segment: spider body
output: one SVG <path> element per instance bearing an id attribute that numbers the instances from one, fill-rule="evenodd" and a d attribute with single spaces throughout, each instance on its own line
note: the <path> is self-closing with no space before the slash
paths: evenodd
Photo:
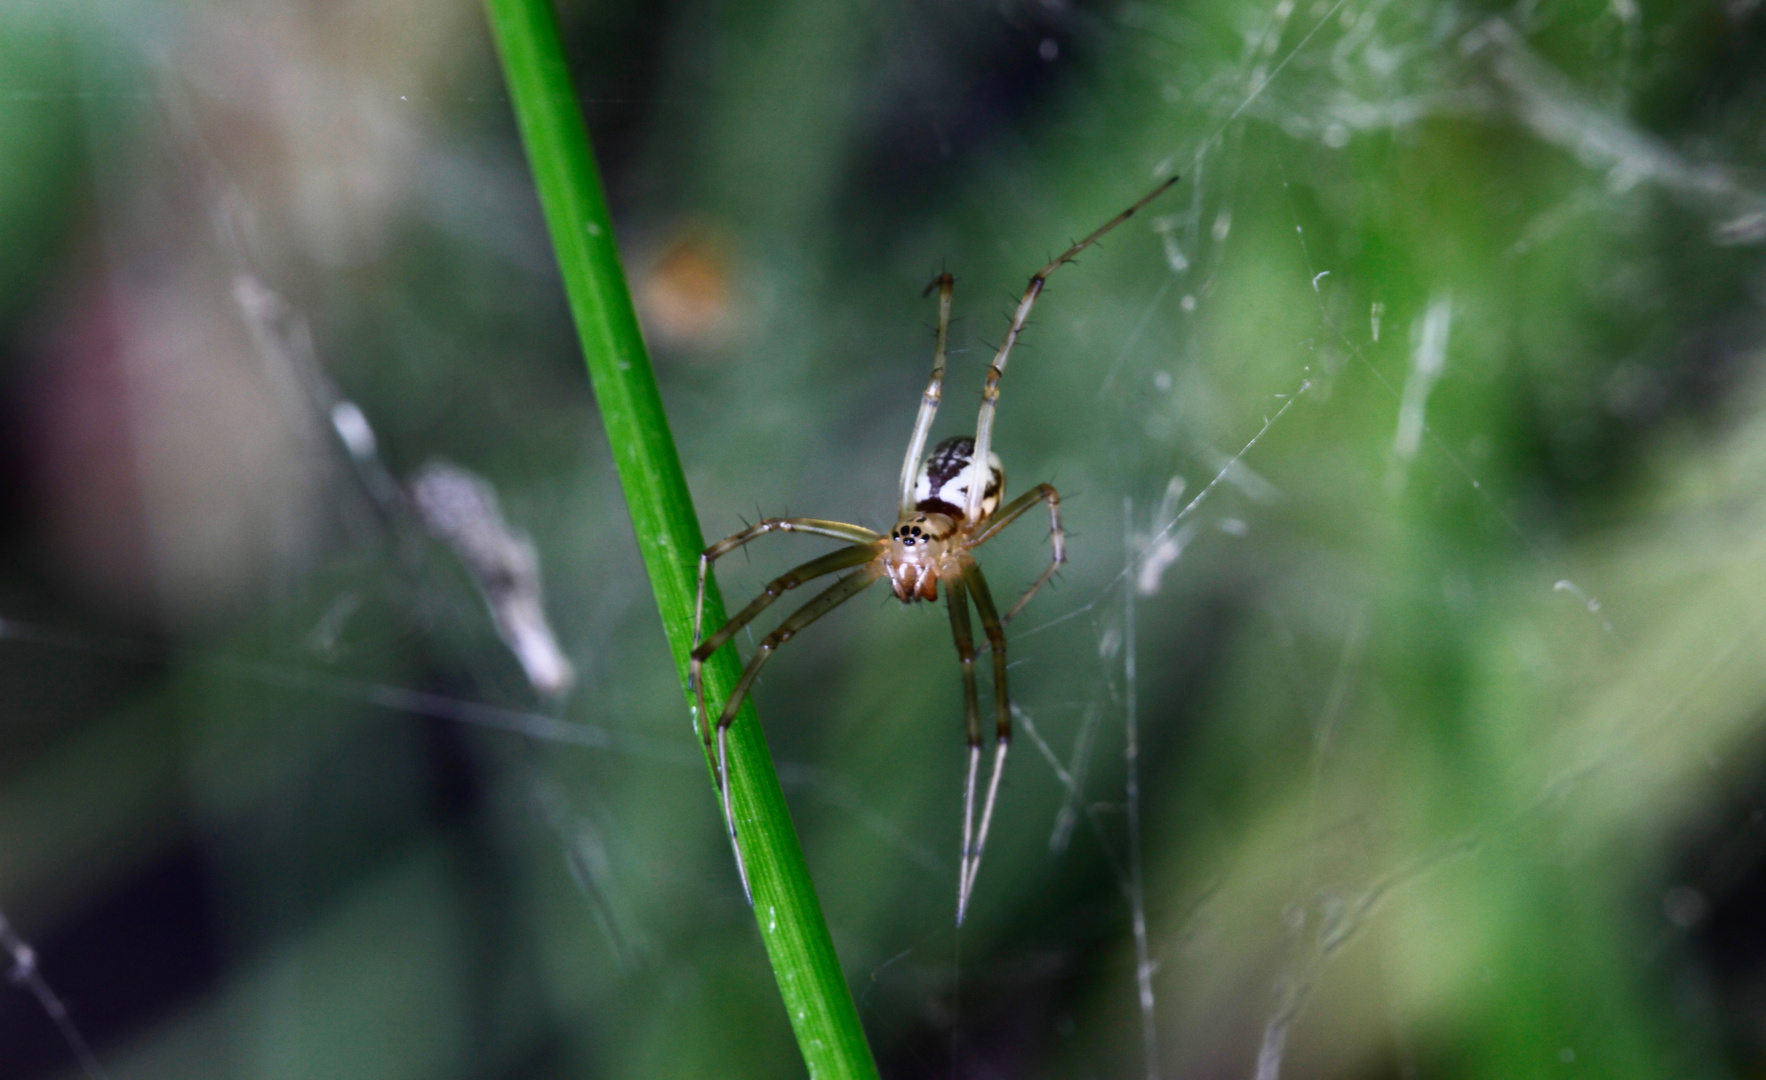
<path id="1" fill-rule="evenodd" d="M 903 512 L 878 557 L 882 561 L 877 573 L 888 578 L 896 596 L 905 604 L 938 600 L 938 582 L 959 580 L 967 547 L 972 546 L 977 529 L 997 507 L 1005 476 L 997 455 L 990 454 L 989 480 L 978 518 L 972 521 L 965 514 L 968 487 L 978 475 L 972 461 L 973 440 L 957 436 L 938 445 L 922 464 L 915 478 L 912 509 Z"/>
<path id="2" fill-rule="evenodd" d="M 818 618 L 884 578 L 903 604 L 937 600 L 942 584 L 963 679 L 968 757 L 958 889 L 957 924 L 962 923 L 988 833 L 1012 730 L 1004 627 L 1066 560 L 1057 491 L 1041 484 L 1002 505 L 1005 477 L 999 457 L 990 448 L 999 381 L 1010 354 L 1049 275 L 1177 182 L 1173 176 L 1032 275 L 987 373 L 974 436 L 946 439 L 921 458 L 941 399 L 954 279 L 942 273 L 925 290 L 940 294 L 933 368 L 901 469 L 897 522 L 886 536 L 853 524 L 810 518 L 767 518 L 706 548 L 701 557 L 689 684 L 706 750 L 715 753 L 719 791 L 732 847 L 745 890 L 749 889 L 733 812 L 726 735 L 757 675 L 776 649 Z M 707 638 L 701 638 L 706 581 L 715 559 L 772 532 L 803 532 L 845 542 L 846 546 L 812 560 L 771 581 L 755 599 Z M 1001 616 L 973 552 L 1038 504 L 1048 505 L 1051 555 L 1047 568 Z M 812 579 L 845 572 L 762 639 L 713 725 L 707 708 L 701 675 L 704 662 L 783 594 Z M 996 748 L 978 823 L 976 817 L 978 779 L 984 742 L 974 664 L 978 656 L 970 616 L 971 604 L 979 618 L 992 658 Z"/>

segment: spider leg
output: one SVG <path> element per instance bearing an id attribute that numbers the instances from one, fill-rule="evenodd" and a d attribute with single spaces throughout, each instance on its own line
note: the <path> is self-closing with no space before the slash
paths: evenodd
<path id="1" fill-rule="evenodd" d="M 963 581 L 979 615 L 993 655 L 996 726 L 996 746 L 984 804 L 972 854 L 967 856 L 968 864 L 959 898 L 958 922 L 960 926 L 972 891 L 988 835 L 1011 737 L 1010 701 L 1007 678 L 1006 640 L 1002 624 L 979 566 L 971 559 L 965 558 L 962 565 Z M 979 745 L 972 742 L 971 758 L 970 795 L 972 799 Z"/>
<path id="2" fill-rule="evenodd" d="M 707 715 L 702 677 L 703 664 L 735 634 L 760 614 L 785 592 L 809 580 L 856 566 L 868 561 L 876 555 L 876 547 L 867 543 L 857 543 L 805 563 L 770 581 L 758 596 L 714 633 L 709 640 L 700 641 L 700 611 L 695 618 L 695 644 L 689 658 L 688 685 L 696 701 L 695 728 Z M 713 549 L 708 549 L 708 553 L 701 558 L 700 599 L 702 605 L 707 565 Z M 711 750 L 711 727 L 707 724 L 701 733 L 707 750 Z"/>
<path id="3" fill-rule="evenodd" d="M 1173 176 L 1163 181 L 1149 193 L 1053 259 L 1032 277 L 1014 312 L 1007 334 L 998 348 L 987 374 L 975 433 L 972 461 L 986 462 L 991 448 L 991 432 L 998 395 L 998 385 L 1011 352 L 1049 275 L 1128 219 L 1178 181 L 1179 177 Z M 984 485 L 971 485 L 966 513 L 968 521 L 979 520 Z"/>
<path id="4" fill-rule="evenodd" d="M 982 738 L 974 664 L 976 654 L 968 609 L 967 588 L 960 578 L 947 582 L 946 601 L 950 616 L 952 633 L 962 670 L 968 755 L 968 764 L 965 785 L 962 843 L 959 864 L 959 926 L 968 889 L 974 830 L 974 811 Z"/>
<path id="5" fill-rule="evenodd" d="M 987 800 L 982 807 L 982 821 L 975 834 L 975 853 L 971 857 L 961 896 L 957 896 L 957 925 L 962 926 L 962 913 L 970 908 L 970 895 L 975 889 L 975 876 L 982 866 L 982 854 L 987 848 L 987 830 L 992 823 L 992 809 L 1000 794 L 1000 777 L 1005 771 L 1005 755 L 1012 744 L 1012 695 L 1008 689 L 1005 671 L 1005 630 L 980 567 L 974 559 L 964 558 L 962 562 L 962 579 L 982 619 L 982 626 L 994 658 L 994 758 L 987 780 Z M 975 754 L 970 754 L 970 788 L 975 784 Z"/>
<path id="6" fill-rule="evenodd" d="M 947 272 L 939 274 L 925 290 L 929 294 L 935 287 L 939 293 L 939 313 L 936 337 L 934 363 L 929 383 L 925 391 L 905 457 L 900 480 L 900 509 L 904 514 L 913 508 L 913 487 L 922 453 L 939 406 L 945 370 L 954 278 Z"/>
<path id="7" fill-rule="evenodd" d="M 764 535 L 774 532 L 802 532 L 860 544 L 873 543 L 881 539 L 880 535 L 865 528 L 840 522 L 808 518 L 764 518 L 754 524 L 706 548 L 700 558 L 694 620 L 694 650 L 698 648 L 701 638 L 705 590 L 711 564 L 720 557 Z"/>
<path id="8" fill-rule="evenodd" d="M 737 839 L 728 769 L 727 734 L 755 678 L 776 649 L 817 619 L 862 591 L 880 577 L 880 570 L 866 567 L 845 576 L 803 605 L 764 638 L 745 667 L 716 724 L 717 778 L 722 806 L 734 854 L 745 892 L 751 905 L 753 898 Z M 728 638 L 727 627 L 701 648 L 714 651 Z M 814 561 L 818 563 L 830 562 L 833 556 L 848 555 L 855 551 L 869 553 L 865 547 L 855 547 Z M 764 595 L 749 607 L 756 610 L 771 600 Z M 703 713 L 703 687 L 698 689 Z M 752 617 L 748 608 L 742 614 Z"/>
<path id="9" fill-rule="evenodd" d="M 970 550 L 993 538 L 1040 501 L 1047 501 L 1050 517 L 1051 561 L 1041 576 L 1032 583 L 1000 620 L 1002 625 L 1011 621 L 1039 589 L 1051 579 L 1065 560 L 1064 545 L 1064 532 L 1060 523 L 1059 496 L 1052 484 L 1042 484 L 1018 497 L 1001 509 L 982 531 L 967 545 Z"/>

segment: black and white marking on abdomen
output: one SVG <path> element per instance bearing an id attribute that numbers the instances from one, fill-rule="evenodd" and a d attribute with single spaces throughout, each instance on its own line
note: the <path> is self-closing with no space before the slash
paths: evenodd
<path id="1" fill-rule="evenodd" d="M 971 484 L 977 472 L 973 458 L 974 445 L 971 437 L 957 436 L 940 442 L 927 456 L 918 473 L 914 488 L 915 509 L 923 513 L 941 513 L 959 521 L 963 519 Z M 998 504 L 1004 483 L 1003 466 L 998 454 L 989 452 L 990 473 L 980 508 L 982 518 L 987 517 Z"/>

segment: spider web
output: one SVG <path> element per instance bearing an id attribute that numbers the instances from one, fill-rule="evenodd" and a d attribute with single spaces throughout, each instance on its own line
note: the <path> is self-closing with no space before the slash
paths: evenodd
<path id="1" fill-rule="evenodd" d="M 1697 411 L 1663 386 L 1689 297 L 1747 277 L 1766 216 L 1736 127 L 1664 136 L 1628 117 L 1651 39 L 1683 26 L 1628 2 L 1600 8 L 1277 2 L 1086 11 L 1029 31 L 1042 64 L 1074 42 L 1122 60 L 932 211 L 841 213 L 835 153 L 789 161 L 789 198 L 768 198 L 781 168 L 734 144 L 705 149 L 704 173 L 750 179 L 696 192 L 665 146 L 632 155 L 633 263 L 708 534 L 752 507 L 879 524 L 923 361 L 907 302 L 928 257 L 956 262 L 965 343 L 987 338 L 989 307 L 1068 221 L 1076 234 L 1135 195 L 1132 161 L 1185 174 L 1168 207 L 1057 276 L 1004 386 L 999 435 L 1016 485 L 1054 474 L 1076 535 L 1063 589 L 1034 603 L 1011 630 L 1014 712 L 1021 734 L 969 929 L 950 928 L 958 745 L 935 735 L 956 698 L 938 613 L 853 604 L 770 668 L 760 702 L 853 983 L 886 1071 L 962 1075 L 1420 1075 L 1458 1031 L 1490 1048 L 1455 1060 L 1464 1071 L 1511 1076 L 1538 1059 L 1625 1076 L 1663 1058 L 1714 1075 L 1725 1008 L 1658 989 L 1757 857 L 1746 830 L 1720 826 L 1732 788 L 1753 813 L 1748 722 L 1757 711 L 1751 415 L 1741 406 L 1684 450 L 1659 425 Z M 72 981 L 4 923 L 16 984 L 53 1027 L 62 1058 L 20 1057 L 20 1074 L 175 1075 L 198 1049 L 245 1041 L 213 1074 L 320 1075 L 340 1030 L 360 1075 L 690 1074 L 726 1057 L 757 999 L 758 957 L 632 555 L 581 391 L 564 390 L 571 340 L 556 311 L 532 330 L 445 310 L 448 296 L 532 313 L 521 293 L 547 277 L 536 220 L 472 193 L 517 190 L 521 175 L 457 129 L 414 138 L 409 105 L 492 124 L 495 94 L 365 89 L 363 130 L 380 176 L 296 124 L 288 145 L 318 154 L 288 216 L 316 229 L 297 246 L 262 214 L 268 191 L 216 132 L 234 92 L 192 82 L 187 62 L 237 23 L 170 29 L 100 22 L 77 88 L 19 85 L 0 96 L 14 119 L 83 108 L 123 323 L 148 336 L 156 308 L 205 327 L 237 319 L 237 273 L 283 278 L 289 249 L 330 275 L 234 353 L 258 368 L 227 403 L 261 419 L 294 467 L 195 473 L 237 496 L 242 476 L 280 497 L 251 568 L 219 574 L 176 469 L 179 433 L 133 416 L 158 589 L 174 602 L 170 634 L 80 629 L 79 611 L 21 595 L 1 626 L 14 662 L 115 684 L 104 699 L 55 698 L 113 748 L 149 714 L 186 744 L 184 795 L 146 800 L 149 821 L 200 820 L 233 907 L 225 959 L 193 987 L 158 974 L 186 1015 L 84 1005 L 133 977 L 120 961 Z M 533 536 L 560 655 L 525 659 L 480 571 L 396 512 L 398 483 L 441 448 L 492 477 L 509 521 Z M 1483 132 L 1511 139 L 1524 192 L 1490 199 L 1486 264 L 1450 196 L 1406 203 L 1402 177 L 1436 185 Z M 173 289 L 150 290 L 126 268 L 168 243 L 135 184 L 158 156 L 197 179 L 199 238 Z M 371 940 L 428 977 L 346 1005 L 391 1031 L 413 1015 L 463 1034 L 420 1049 L 337 1025 L 325 980 L 397 967 L 349 957 Z M 1598 266 L 1607 252 L 1616 273 L 1562 303 L 1597 346 L 1550 334 L 1476 268 L 1492 263 L 1538 285 Z M 0 899 L 21 924 L 55 934 L 71 872 L 33 839 Z M 437 237 L 495 267 L 462 285 L 424 275 L 384 292 L 361 267 Z M 1555 466 L 1517 466 L 1529 428 L 1491 423 L 1504 365 L 1528 364 Z M 785 80 L 830 76 L 815 70 L 733 66 L 811 142 L 830 139 L 829 102 L 801 100 Z M 18 821 L 47 819 L 82 772 L 46 753 L 19 773 Z M 1599 446 L 1643 446 L 1629 502 L 1601 499 L 1575 471 Z M 1599 1005 L 1546 1011 L 1531 1035 L 1477 1019 L 1495 994 L 1525 1001 L 1553 986 Z M 418 173 L 415 238 L 371 235 L 350 217 Z M 1438 213 L 1453 243 L 1434 248 L 1356 202 L 1358 185 L 1402 214 Z M 628 1060 L 585 1031 L 602 1010 L 629 1029 L 681 1031 Z M 960 429 L 983 349 L 956 353 L 942 423 Z M 64 841 L 107 881 L 123 873 L 98 855 L 129 805 Z M 1713 819 L 1722 858 L 1684 870 L 1672 845 Z M 658 63 L 682 96 L 654 109 L 742 114 Z M 332 818 L 400 837 L 377 859 L 324 830 Z M 1038 555 L 1025 538 L 987 558 L 996 582 L 1033 571 Z M 122 364 L 138 388 L 181 385 L 148 348 Z M 743 596 L 792 557 L 759 553 L 723 585 Z M 751 221 L 804 243 L 755 255 L 734 232 Z M 112 101 L 148 102 L 147 137 L 118 137 Z M 562 698 L 529 678 L 564 658 L 579 687 Z M 365 453 L 334 425 L 343 404 L 381 439 Z M 1081 164 L 1039 180 L 1029 165 L 1068 142 Z M 965 115 L 928 105 L 925 127 L 960 144 Z M 1366 256 L 1366 233 L 1407 254 L 1409 277 Z M 188 420 L 207 457 L 250 442 Z M 1591 399 L 1625 422 L 1606 444 L 1588 433 Z M 901 235 L 854 259 L 843 248 L 881 222 Z M 1651 233 L 1652 214 L 1697 237 L 1689 255 Z M 1697 1012 L 1697 1021 L 1643 1023 L 1667 998 Z M 939 66 L 897 44 L 896 79 Z M 1555 884 L 1574 919 L 1526 887 L 1530 874 Z M 1550 945 L 1564 954 L 1540 976 L 1517 959 Z M 1727 370 L 1721 387 L 1752 402 L 1746 371 Z M 782 1037 L 755 1059 L 793 1069 Z M 1729 4 L 1726 25 L 1752 27 L 1753 5 Z M 469 374 L 502 364 L 513 390 Z M 119 54 L 138 80 L 99 74 Z"/>

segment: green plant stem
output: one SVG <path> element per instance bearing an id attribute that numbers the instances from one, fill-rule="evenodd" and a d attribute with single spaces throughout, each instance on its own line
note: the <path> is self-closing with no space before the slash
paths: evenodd
<path id="1" fill-rule="evenodd" d="M 485 7 L 625 497 L 671 649 L 685 688 L 699 552 L 704 543 L 627 288 L 591 147 L 566 65 L 551 0 L 486 0 Z M 730 733 L 729 749 L 735 817 L 753 890 L 756 919 L 809 1073 L 816 1078 L 875 1078 L 876 1069 L 821 912 L 778 778 L 752 705 L 745 705 Z M 724 701 L 739 675 L 733 648 L 720 651 L 704 669 L 709 701 Z M 716 626 L 725 618 L 714 585 L 706 597 L 706 624 Z M 703 812 L 717 814 L 716 803 L 708 801 Z"/>

